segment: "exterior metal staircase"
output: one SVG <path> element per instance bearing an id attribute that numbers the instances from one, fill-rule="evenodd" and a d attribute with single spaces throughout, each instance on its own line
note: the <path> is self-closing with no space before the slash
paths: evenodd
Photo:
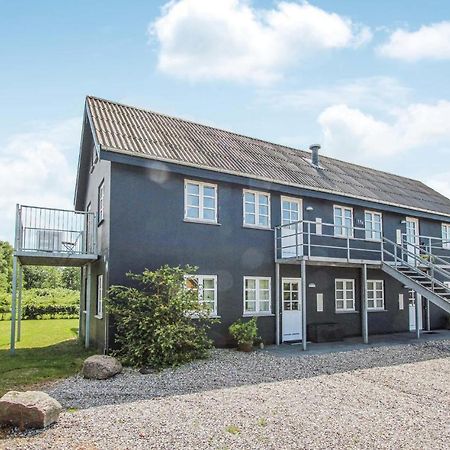
<path id="1" fill-rule="evenodd" d="M 450 314 L 450 269 L 448 261 L 434 255 L 425 249 L 411 242 L 399 244 L 383 237 L 383 254 L 382 269 L 388 274 L 427 299 L 432 303 Z"/>

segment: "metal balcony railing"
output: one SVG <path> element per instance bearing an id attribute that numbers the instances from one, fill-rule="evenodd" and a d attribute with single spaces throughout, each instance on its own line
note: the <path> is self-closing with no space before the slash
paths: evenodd
<path id="1" fill-rule="evenodd" d="M 382 236 L 382 231 L 344 225 L 303 220 L 278 226 L 275 229 L 275 260 L 302 259 L 312 259 L 358 261 L 381 263 L 386 255 L 385 246 L 390 246 L 392 242 Z M 403 251 L 399 257 L 406 261 L 411 253 L 417 254 L 416 264 L 428 260 L 440 266 L 450 265 L 450 243 L 435 237 L 403 234 L 396 251 L 403 247 Z"/>
<path id="2" fill-rule="evenodd" d="M 15 251 L 21 253 L 25 252 L 42 253 L 47 256 L 56 255 L 93 255 L 97 254 L 96 233 L 96 213 L 29 206 L 17 205 Z"/>

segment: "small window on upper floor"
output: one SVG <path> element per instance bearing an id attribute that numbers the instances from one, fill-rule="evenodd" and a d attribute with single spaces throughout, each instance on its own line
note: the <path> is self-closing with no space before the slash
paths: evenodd
<path id="1" fill-rule="evenodd" d="M 248 227 L 265 228 L 270 228 L 271 224 L 270 215 L 270 194 L 268 193 L 250 190 L 243 190 L 243 225 Z"/>
<path id="2" fill-rule="evenodd" d="M 104 181 L 102 181 L 98 189 L 98 223 L 100 224 L 104 219 L 104 200 L 105 194 Z"/>
<path id="3" fill-rule="evenodd" d="M 97 290 L 95 315 L 98 319 L 103 317 L 103 275 L 101 274 L 97 276 Z"/>
<path id="4" fill-rule="evenodd" d="M 450 224 L 442 224 L 442 247 L 445 249 L 450 249 Z"/>
<path id="5" fill-rule="evenodd" d="M 185 198 L 184 219 L 190 221 L 194 221 L 210 223 L 217 223 L 217 185 L 203 182 L 189 180 L 185 180 Z"/>
<path id="6" fill-rule="evenodd" d="M 93 145 L 91 150 L 90 159 L 91 165 L 90 163 L 91 168 L 91 172 L 93 170 L 94 166 L 98 161 L 98 154 L 95 145 Z"/>
<path id="7" fill-rule="evenodd" d="M 353 237 L 353 210 L 351 207 L 347 207 L 335 205 L 334 208 L 334 235 L 337 237 Z"/>
<path id="8" fill-rule="evenodd" d="M 382 214 L 379 212 L 369 211 L 365 211 L 365 240 L 372 240 L 381 241 L 382 237 Z"/>

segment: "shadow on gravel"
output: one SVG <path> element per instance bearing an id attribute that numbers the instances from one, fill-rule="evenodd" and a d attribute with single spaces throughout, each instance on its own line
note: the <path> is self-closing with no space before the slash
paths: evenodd
<path id="1" fill-rule="evenodd" d="M 66 407 L 81 409 L 104 405 L 125 403 L 167 396 L 180 395 L 212 390 L 256 384 L 308 378 L 320 375 L 341 373 L 355 370 L 399 365 L 450 357 L 450 340 L 436 340 L 404 345 L 386 346 L 334 353 L 308 355 L 301 353 L 294 355 L 273 354 L 273 350 L 260 350 L 250 353 L 241 353 L 234 350 L 213 350 L 210 359 L 197 361 L 176 369 L 168 369 L 156 374 L 141 374 L 135 370 L 125 369 L 124 373 L 106 381 L 85 380 L 79 376 L 70 378 L 59 383 L 47 391 Z"/>

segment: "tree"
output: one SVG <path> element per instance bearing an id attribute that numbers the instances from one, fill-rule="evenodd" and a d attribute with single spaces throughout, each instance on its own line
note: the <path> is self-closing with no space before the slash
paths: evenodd
<path id="1" fill-rule="evenodd" d="M 13 247 L 6 241 L 0 241 L 0 292 L 10 292 L 11 290 L 12 277 L 13 257 Z"/>
<path id="2" fill-rule="evenodd" d="M 80 269 L 75 267 L 65 267 L 61 269 L 61 275 L 62 287 L 72 290 L 80 290 Z"/>
<path id="3" fill-rule="evenodd" d="M 23 271 L 24 289 L 41 288 L 56 288 L 63 286 L 61 269 L 56 267 L 28 266 L 24 266 Z"/>
<path id="4" fill-rule="evenodd" d="M 190 266 L 173 268 L 166 265 L 155 271 L 145 270 L 141 275 L 127 274 L 131 278 L 139 282 L 139 288 L 124 286 L 114 286 L 110 288 L 108 304 L 116 331 L 116 342 L 119 347 L 115 354 L 126 363 L 139 367 L 148 366 L 159 369 L 166 367 L 179 365 L 200 358 L 206 357 L 212 344 L 206 333 L 215 320 L 210 318 L 208 308 L 198 301 L 198 290 L 186 287 L 186 276 L 195 273 L 195 268 Z"/>

